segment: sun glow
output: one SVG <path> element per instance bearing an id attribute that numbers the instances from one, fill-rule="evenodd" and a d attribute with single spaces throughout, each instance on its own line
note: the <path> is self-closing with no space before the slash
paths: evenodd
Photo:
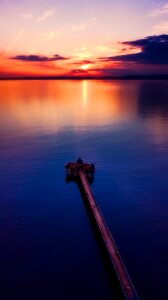
<path id="1" fill-rule="evenodd" d="M 85 64 L 81 66 L 80 69 L 84 70 L 88 70 L 90 67 L 90 65 L 89 64 Z"/>

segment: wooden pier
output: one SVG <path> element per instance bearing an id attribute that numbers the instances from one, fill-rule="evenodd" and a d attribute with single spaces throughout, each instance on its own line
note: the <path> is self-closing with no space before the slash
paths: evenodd
<path id="1" fill-rule="evenodd" d="M 121 287 L 126 300 L 139 300 L 135 289 L 127 271 L 123 261 L 121 257 L 117 247 L 105 221 L 97 204 L 87 178 L 94 176 L 95 168 L 94 164 L 88 164 L 84 163 L 81 159 L 78 159 L 76 163 L 72 163 L 70 162 L 65 166 L 67 170 L 67 175 L 73 179 L 78 179 L 80 180 L 87 198 L 90 207 L 98 228 L 99 230 L 112 263 L 119 281 Z"/>

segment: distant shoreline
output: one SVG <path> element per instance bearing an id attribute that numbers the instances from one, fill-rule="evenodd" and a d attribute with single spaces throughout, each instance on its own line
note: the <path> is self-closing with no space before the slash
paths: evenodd
<path id="1" fill-rule="evenodd" d="M 84 77 L 78 76 L 42 76 L 34 77 L 30 76 L 16 77 L 6 77 L 0 78 L 0 81 L 9 80 L 168 80 L 168 74 L 166 75 L 132 75 L 116 77 L 117 76 L 112 76 L 94 77 L 89 76 Z"/>

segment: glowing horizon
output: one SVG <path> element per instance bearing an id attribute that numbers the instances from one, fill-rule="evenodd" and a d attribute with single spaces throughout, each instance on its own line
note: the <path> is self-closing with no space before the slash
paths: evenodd
<path id="1" fill-rule="evenodd" d="M 69 0 L 56 1 L 52 0 L 44 1 L 23 0 L 21 3 L 17 0 L 1 0 L 0 7 L 0 78 L 11 77 L 34 76 L 107 76 L 105 75 L 116 76 L 134 74 L 168 74 L 168 24 L 167 20 L 168 12 L 168 1 L 157 1 L 149 0 L 147 4 L 146 1 L 140 1 L 119 0 L 115 3 L 108 0 L 104 1 L 100 0 L 85 1 Z"/>

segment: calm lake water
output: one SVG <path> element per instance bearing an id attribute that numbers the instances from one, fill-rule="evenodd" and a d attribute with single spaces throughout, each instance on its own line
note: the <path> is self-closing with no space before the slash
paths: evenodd
<path id="1" fill-rule="evenodd" d="M 83 81 L 0 81 L 0 243 L 0 296 L 1 300 L 60 299 L 82 300 L 87 299 L 114 299 L 114 287 L 108 272 L 101 247 L 89 218 L 77 185 L 73 182 L 66 183 L 64 166 L 67 161 L 76 159 L 80 156 L 86 161 L 96 163 L 96 175 L 92 187 L 98 203 L 114 237 L 140 298 L 144 300 L 165 300 L 168 293 L 167 284 L 168 222 L 167 223 L 168 208 L 168 81 Z"/>

